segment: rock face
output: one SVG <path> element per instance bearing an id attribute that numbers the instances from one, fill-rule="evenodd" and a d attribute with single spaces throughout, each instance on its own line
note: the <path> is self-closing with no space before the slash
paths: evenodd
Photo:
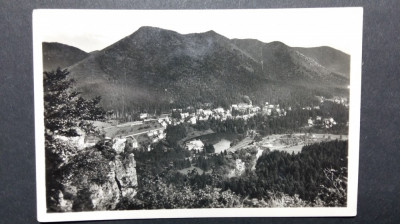
<path id="1" fill-rule="evenodd" d="M 122 197 L 126 197 L 130 198 L 136 195 L 137 178 L 136 177 L 136 163 L 134 157 L 132 153 L 127 156 L 127 157 L 123 159 L 120 155 L 117 156 L 115 161 L 111 162 L 111 169 L 115 171 L 114 172 L 115 176 L 114 177 L 118 185 Z"/>
<path id="2" fill-rule="evenodd" d="M 123 199 L 132 199 L 136 194 L 137 181 L 136 168 L 136 163 L 133 153 L 124 153 L 125 141 L 119 139 L 114 141 L 114 145 L 107 145 L 102 148 L 91 147 L 79 151 L 73 156 L 61 167 L 63 180 L 63 190 L 59 192 L 59 201 L 58 199 L 59 210 L 63 212 L 78 211 L 88 211 L 111 210 L 116 209 L 117 205 Z"/>
<path id="3" fill-rule="evenodd" d="M 124 150 L 126 143 L 126 139 L 124 138 L 118 138 L 113 140 L 113 144 L 112 148 L 119 154 L 123 152 L 124 152 Z"/>
<path id="4" fill-rule="evenodd" d="M 245 162 L 244 162 L 240 159 L 236 159 L 235 162 L 235 168 L 231 170 L 229 174 L 228 173 L 228 177 L 237 177 L 242 175 L 243 173 L 244 175 L 245 169 Z"/>

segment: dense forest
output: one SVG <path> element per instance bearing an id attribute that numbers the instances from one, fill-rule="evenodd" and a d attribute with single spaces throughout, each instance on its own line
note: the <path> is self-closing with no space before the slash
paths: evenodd
<path id="1" fill-rule="evenodd" d="M 138 194 L 136 198 L 121 204 L 121 209 L 146 209 L 179 208 L 226 207 L 243 207 L 250 206 L 247 199 L 256 199 L 259 203 L 255 206 L 273 206 L 273 200 L 278 201 L 285 198 L 292 202 L 284 206 L 346 206 L 347 198 L 347 141 L 337 141 L 326 142 L 309 145 L 304 147 L 301 153 L 295 154 L 289 154 L 285 152 L 267 150 L 260 156 L 255 164 L 250 163 L 254 158 L 256 150 L 241 150 L 230 155 L 225 153 L 200 155 L 190 162 L 187 158 L 192 154 L 184 149 L 173 150 L 162 144 L 158 144 L 152 152 L 136 152 L 135 157 L 137 161 L 137 166 L 139 182 Z M 242 174 L 231 178 L 227 177 L 226 172 L 233 168 L 232 163 L 237 157 L 246 162 L 246 171 Z M 189 167 L 193 164 L 205 171 L 201 173 L 194 169 L 185 174 L 177 171 Z M 255 170 L 250 168 L 255 165 Z"/>

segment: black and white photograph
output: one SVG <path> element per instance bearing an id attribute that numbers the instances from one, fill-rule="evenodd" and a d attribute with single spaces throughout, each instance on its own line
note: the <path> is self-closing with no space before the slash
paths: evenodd
<path id="1" fill-rule="evenodd" d="M 63 221 L 121 219 L 206 217 L 347 216 L 357 215 L 357 194 L 361 82 L 362 8 L 314 8 L 309 9 L 169 10 L 99 10 L 37 9 L 33 14 L 36 161 L 38 221 Z"/>

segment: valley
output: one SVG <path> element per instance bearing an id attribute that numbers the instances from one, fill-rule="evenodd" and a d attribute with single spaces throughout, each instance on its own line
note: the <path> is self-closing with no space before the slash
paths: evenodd
<path id="1" fill-rule="evenodd" d="M 109 209 L 115 210 L 193 208 L 263 207 L 279 204 L 284 199 L 292 202 L 284 206 L 301 207 L 344 207 L 347 202 L 347 159 L 348 151 L 350 56 L 331 47 L 300 48 L 288 46 L 278 41 L 267 43 L 251 39 L 229 39 L 213 31 L 201 33 L 183 34 L 155 27 L 142 27 L 130 35 L 103 49 L 88 53 L 73 47 L 57 43 L 43 43 L 44 95 L 48 211 L 53 212 L 89 211 Z M 327 171 L 333 178 L 327 179 Z"/>

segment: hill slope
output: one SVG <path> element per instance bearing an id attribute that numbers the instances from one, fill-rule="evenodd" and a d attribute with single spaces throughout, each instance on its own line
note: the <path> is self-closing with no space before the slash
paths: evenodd
<path id="1" fill-rule="evenodd" d="M 311 59 L 330 70 L 342 76 L 349 78 L 350 72 L 350 56 L 342 52 L 337 50 L 330 47 L 322 46 L 324 47 L 306 48 L 293 48 L 305 56 Z"/>
<path id="2" fill-rule="evenodd" d="M 43 71 L 49 71 L 57 69 L 57 67 L 64 68 L 74 64 L 80 61 L 89 55 L 85 52 L 75 47 L 59 43 L 54 43 L 44 42 L 42 43 L 43 57 Z"/>
<path id="3" fill-rule="evenodd" d="M 226 106 L 240 101 L 244 96 L 248 96 L 256 103 L 261 103 L 265 101 L 295 104 L 306 104 L 313 100 L 315 95 L 347 95 L 348 77 L 339 72 L 337 65 L 344 63 L 345 68 L 349 62 L 345 55 L 339 59 L 332 57 L 328 59 L 323 59 L 326 50 L 322 48 L 317 51 L 309 51 L 302 49 L 292 48 L 280 42 L 264 43 L 257 40 L 231 40 L 213 31 L 183 35 L 176 32 L 152 27 L 142 27 L 131 35 L 102 50 L 94 53 L 69 67 L 72 75 L 77 81 L 77 88 L 88 97 L 99 95 L 103 97 L 102 104 L 107 109 L 111 109 L 124 113 L 135 111 L 163 111 L 175 107 L 198 106 L 205 103 L 212 103 L 216 106 Z M 330 60 L 338 61 L 329 64 Z"/>

